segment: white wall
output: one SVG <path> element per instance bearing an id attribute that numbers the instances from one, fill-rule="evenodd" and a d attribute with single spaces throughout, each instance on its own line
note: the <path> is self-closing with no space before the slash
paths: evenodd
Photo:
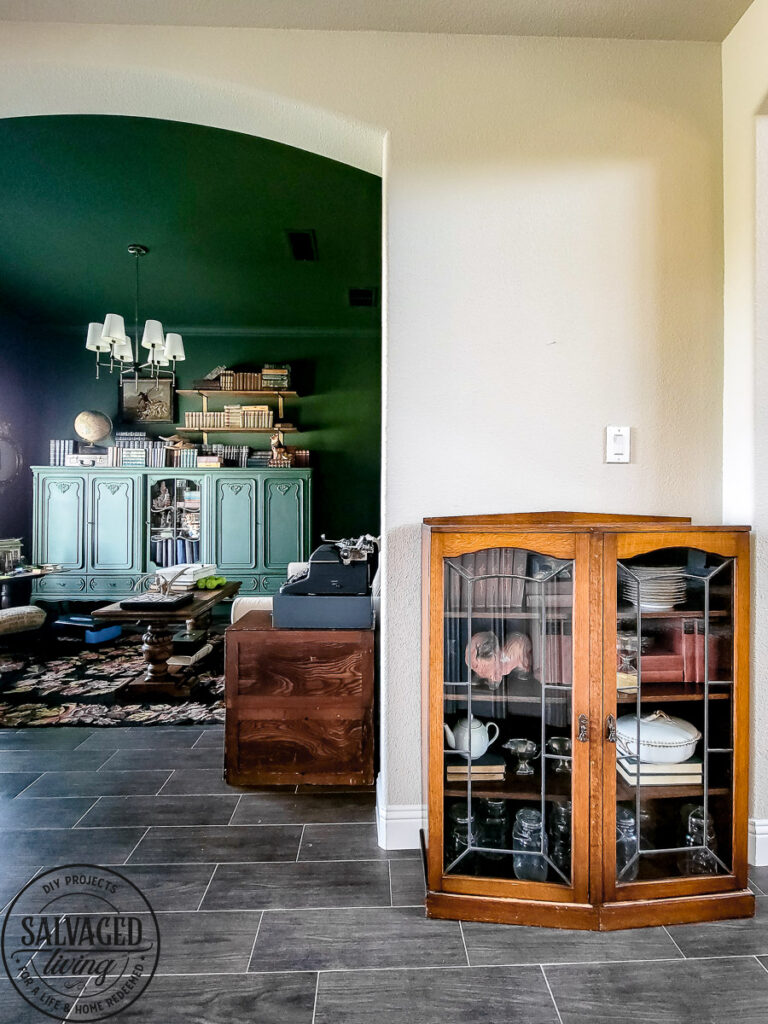
<path id="1" fill-rule="evenodd" d="M 0 115 L 82 110 L 178 117 L 251 131 L 370 166 L 386 132 L 384 172 L 386 222 L 385 517 L 387 545 L 383 707 L 385 722 L 381 798 L 388 807 L 419 803 L 419 522 L 424 515 L 557 508 L 687 514 L 715 523 L 720 517 L 722 363 L 721 110 L 719 47 L 714 44 L 186 29 L 5 25 L 0 40 Z M 602 465 L 603 427 L 610 422 L 634 426 L 634 461 L 629 467 Z"/>
<path id="2" fill-rule="evenodd" d="M 768 40 L 768 0 L 756 0 L 723 44 L 724 180 L 725 252 L 724 513 L 727 521 L 747 521 L 754 525 L 754 544 L 752 712 L 751 815 L 760 820 L 768 819 L 768 768 L 761 739 L 768 724 L 768 640 L 764 626 L 768 612 L 768 412 L 765 395 L 768 384 L 768 120 L 764 108 L 768 90 L 768 65 L 764 57 Z M 767 844 L 758 859 L 768 864 L 768 835 L 759 841 Z"/>

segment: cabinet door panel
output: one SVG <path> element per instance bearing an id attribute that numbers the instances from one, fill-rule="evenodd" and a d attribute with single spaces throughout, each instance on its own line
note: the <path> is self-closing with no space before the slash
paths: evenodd
<path id="1" fill-rule="evenodd" d="M 530 535 L 433 535 L 430 562 L 431 637 L 429 746 L 431 750 L 429 868 L 431 889 L 565 902 L 588 902 L 590 704 L 589 615 L 589 537 Z"/>
<path id="2" fill-rule="evenodd" d="M 91 476 L 89 522 L 90 534 L 88 566 L 89 571 L 129 571 L 137 568 L 137 530 L 136 481 L 132 476 L 115 476 L 110 474 L 104 477 L 97 475 Z"/>
<path id="3" fill-rule="evenodd" d="M 37 496 L 38 503 L 35 557 L 38 562 L 58 564 L 67 569 L 83 569 L 85 565 L 84 537 L 85 533 L 85 503 L 86 485 L 84 476 L 60 476 L 52 475 L 40 477 Z"/>
<path id="4" fill-rule="evenodd" d="M 300 560 L 304 557 L 306 528 L 305 517 L 305 481 L 301 479 L 288 479 L 277 476 L 267 476 L 264 480 L 264 565 L 266 569 L 286 569 L 290 562 Z"/>
<path id="5" fill-rule="evenodd" d="M 603 884 L 608 898 L 618 901 L 742 889 L 747 879 L 736 882 L 733 876 L 743 874 L 745 852 L 739 816 L 734 810 L 739 782 L 739 728 L 747 707 L 741 692 L 747 670 L 740 655 L 742 626 L 738 603 L 746 585 L 748 551 L 726 535 L 677 534 L 672 537 L 637 534 L 605 538 L 605 714 L 617 723 L 605 731 Z"/>
<path id="6" fill-rule="evenodd" d="M 256 568 L 258 561 L 257 538 L 257 487 L 256 480 L 222 476 L 216 478 L 213 492 L 214 510 L 211 535 L 213 560 L 221 571 L 238 571 Z"/>

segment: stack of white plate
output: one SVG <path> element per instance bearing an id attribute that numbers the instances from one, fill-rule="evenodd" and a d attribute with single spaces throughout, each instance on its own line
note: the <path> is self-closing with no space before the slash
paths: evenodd
<path id="1" fill-rule="evenodd" d="M 661 566 L 655 567 L 633 566 L 628 567 L 631 573 L 636 576 L 640 583 L 640 609 L 644 611 L 669 611 L 686 600 L 686 592 L 685 567 L 675 566 Z M 623 576 L 619 582 L 621 597 L 635 606 L 638 602 L 638 587 L 634 580 Z"/>

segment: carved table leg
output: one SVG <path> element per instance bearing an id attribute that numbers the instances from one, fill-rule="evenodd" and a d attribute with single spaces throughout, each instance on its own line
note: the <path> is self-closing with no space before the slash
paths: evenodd
<path id="1" fill-rule="evenodd" d="M 167 662 L 172 653 L 172 642 L 170 630 L 163 624 L 149 624 L 143 636 L 142 654 L 147 665 L 144 678 L 147 683 L 172 681 L 168 670 Z"/>
<path id="2" fill-rule="evenodd" d="M 172 637 L 170 623 L 148 623 L 143 638 L 142 653 L 146 666 L 145 672 L 126 687 L 124 695 L 128 700 L 140 699 L 144 697 L 168 697 L 185 698 L 189 696 L 190 687 L 177 677 L 172 676 L 169 671 L 167 662 L 172 653 Z"/>

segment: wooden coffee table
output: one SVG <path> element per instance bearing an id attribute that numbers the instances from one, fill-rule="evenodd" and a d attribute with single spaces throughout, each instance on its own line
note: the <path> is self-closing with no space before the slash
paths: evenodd
<path id="1" fill-rule="evenodd" d="M 126 693 L 138 699 L 149 696 L 184 698 L 189 697 L 190 687 L 169 673 L 168 660 L 172 653 L 171 626 L 191 619 L 196 621 L 208 615 L 215 605 L 226 599 L 235 597 L 241 586 L 240 582 L 230 582 L 214 590 L 194 590 L 192 601 L 176 609 L 152 611 L 122 609 L 119 601 L 91 612 L 93 619 L 122 623 L 140 623 L 146 627 L 143 635 L 142 653 L 147 666 L 145 671 L 134 681 L 127 684 Z"/>

